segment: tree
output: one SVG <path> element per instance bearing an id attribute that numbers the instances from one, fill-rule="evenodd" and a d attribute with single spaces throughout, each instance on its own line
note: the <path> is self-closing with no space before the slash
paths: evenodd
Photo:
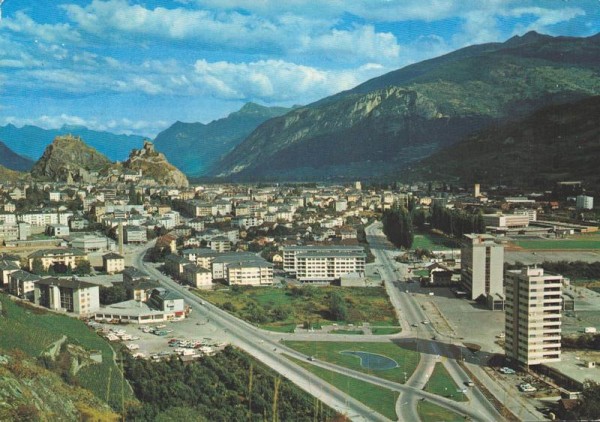
<path id="1" fill-rule="evenodd" d="M 104 305 L 108 305 L 121 302 L 127 300 L 127 293 L 125 287 L 121 284 L 115 284 L 114 286 L 108 287 L 101 286 L 99 292 L 99 299 L 100 303 Z"/>
<path id="2" fill-rule="evenodd" d="M 348 319 L 348 312 L 347 307 L 345 301 L 341 295 L 338 292 L 334 291 L 329 294 L 329 310 L 330 314 L 334 320 L 339 321 L 344 321 Z"/>
<path id="3" fill-rule="evenodd" d="M 45 269 L 43 264 L 41 258 L 34 258 L 32 263 L 31 270 L 32 273 L 40 275 L 46 273 L 46 269 Z"/>
<path id="4" fill-rule="evenodd" d="M 568 420 L 596 420 L 600 418 L 600 383 L 588 380 L 583 383 L 584 385 L 581 398 L 577 406 L 561 415 L 561 419 Z"/>
<path id="5" fill-rule="evenodd" d="M 389 240 L 398 247 L 402 247 L 409 249 L 412 245 L 414 238 L 413 224 L 410 212 L 405 208 L 394 203 L 394 206 L 389 210 L 384 211 L 382 219 L 383 226 L 383 230 Z"/>
<path id="6" fill-rule="evenodd" d="M 87 260 L 82 260 L 78 262 L 75 269 L 75 273 L 79 275 L 86 275 L 91 273 L 92 269 L 90 261 L 86 259 Z"/>

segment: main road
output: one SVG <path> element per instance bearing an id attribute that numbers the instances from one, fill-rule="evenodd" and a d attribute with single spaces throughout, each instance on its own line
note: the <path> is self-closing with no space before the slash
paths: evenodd
<path id="1" fill-rule="evenodd" d="M 382 226 L 380 222 L 376 222 L 366 228 L 367 240 L 379 266 L 379 271 L 392 304 L 395 308 L 403 328 L 412 331 L 417 349 L 421 354 L 421 360 L 416 370 L 406 384 L 417 389 L 424 388 L 437 362 L 443 364 L 456 383 L 464 389 L 464 384 L 469 378 L 454 358 L 454 349 L 451 344 L 444 343 L 438 337 L 427 316 L 406 288 L 400 286 L 409 286 L 403 281 L 408 279 L 407 268 L 396 264 L 392 256 L 398 252 L 382 233 Z M 477 387 L 473 386 L 466 391 L 467 396 L 474 412 L 480 415 L 486 420 L 503 420 L 502 416 Z M 409 420 L 414 416 L 419 397 L 412 389 L 401 394 L 399 401 L 407 404 L 398 407 L 402 419 Z"/>

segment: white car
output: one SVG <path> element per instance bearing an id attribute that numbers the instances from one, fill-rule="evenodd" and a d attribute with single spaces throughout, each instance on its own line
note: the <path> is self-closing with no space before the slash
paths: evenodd
<path id="1" fill-rule="evenodd" d="M 534 392 L 538 390 L 530 384 L 526 383 L 519 385 L 519 389 L 523 392 Z"/>

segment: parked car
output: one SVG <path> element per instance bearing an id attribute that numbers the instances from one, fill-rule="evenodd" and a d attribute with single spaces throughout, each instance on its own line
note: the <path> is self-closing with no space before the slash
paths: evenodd
<path id="1" fill-rule="evenodd" d="M 463 383 L 467 386 L 471 387 L 475 385 L 473 381 L 471 380 L 467 380 Z"/>
<path id="2" fill-rule="evenodd" d="M 515 374 L 516 372 L 515 370 L 509 367 L 503 367 L 499 369 L 500 372 L 508 375 L 509 374 Z"/>
<path id="3" fill-rule="evenodd" d="M 537 388 L 534 387 L 530 384 L 528 383 L 524 383 L 519 385 L 519 389 L 523 392 L 533 392 L 537 391 Z"/>

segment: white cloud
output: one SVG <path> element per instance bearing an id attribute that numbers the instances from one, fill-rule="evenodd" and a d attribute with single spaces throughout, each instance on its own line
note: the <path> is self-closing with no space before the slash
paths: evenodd
<path id="1" fill-rule="evenodd" d="M 258 99 L 268 102 L 311 101 L 344 90 L 349 89 L 366 79 L 383 73 L 385 68 L 379 64 L 369 63 L 358 68 L 338 71 L 325 70 L 278 60 L 264 60 L 247 63 L 234 63 L 222 61 L 210 63 L 202 59 L 195 63 L 196 80 L 198 87 L 207 93 L 224 99 Z"/>
<path id="2" fill-rule="evenodd" d="M 391 33 L 376 31 L 372 25 L 356 25 L 348 29 L 336 29 L 339 18 L 325 19 L 318 17 L 308 17 L 286 12 L 277 15 L 243 14 L 233 10 L 220 11 L 194 10 L 183 8 L 168 9 L 161 7 L 150 9 L 137 4 L 133 6 L 124 0 L 94 0 L 87 7 L 71 4 L 62 6 L 71 20 L 82 30 L 104 38 L 138 42 L 149 37 L 172 41 L 185 41 L 188 46 L 195 45 L 207 50 L 248 51 L 261 52 L 274 56 L 285 56 L 287 52 L 305 55 L 325 55 L 339 62 L 343 60 L 355 62 L 377 58 L 381 60 L 395 59 L 399 51 L 397 40 Z"/>
<path id="3" fill-rule="evenodd" d="M 4 17 L 2 20 L 2 28 L 17 34 L 26 36 L 32 41 L 37 40 L 49 43 L 80 43 L 81 39 L 80 34 L 76 31 L 67 23 L 59 24 L 41 24 L 34 21 L 22 11 L 17 11 L 13 17 Z"/>

